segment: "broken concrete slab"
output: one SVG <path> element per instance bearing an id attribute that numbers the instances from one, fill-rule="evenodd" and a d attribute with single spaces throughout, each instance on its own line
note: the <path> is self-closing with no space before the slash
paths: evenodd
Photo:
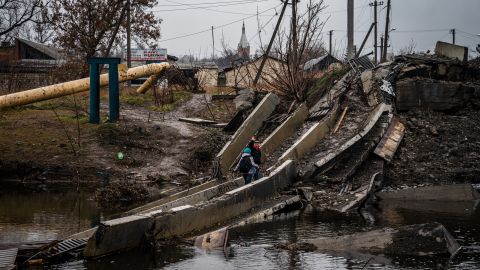
<path id="1" fill-rule="evenodd" d="M 243 89 L 238 92 L 238 95 L 234 98 L 233 102 L 237 111 L 246 110 L 250 109 L 253 105 L 253 103 L 255 99 L 255 91 L 252 89 Z"/>
<path id="2" fill-rule="evenodd" d="M 157 207 L 176 200 L 190 194 L 194 194 L 210 188 L 217 186 L 222 183 L 221 181 L 214 179 L 216 180 L 209 181 L 199 185 L 186 189 L 182 191 L 169 196 L 146 204 L 130 210 L 125 213 L 125 215 L 133 215 L 147 210 L 152 208 Z"/>
<path id="3" fill-rule="evenodd" d="M 145 240 L 146 234 L 153 225 L 153 218 L 145 215 L 133 215 L 99 223 L 99 224 L 94 236 L 90 237 L 84 250 L 84 257 L 98 257 L 133 248 L 138 246 Z"/>
<path id="4" fill-rule="evenodd" d="M 425 64 L 418 64 L 420 65 L 416 65 L 406 66 L 402 68 L 398 76 L 399 79 L 417 77 L 431 77 L 430 74 L 432 69 L 431 66 L 429 66 Z"/>
<path id="5" fill-rule="evenodd" d="M 457 59 L 465 64 L 468 60 L 468 49 L 467 47 L 451 44 L 446 42 L 438 41 L 435 48 L 435 54 L 448 57 L 453 59 Z"/>
<path id="6" fill-rule="evenodd" d="M 215 121 L 205 119 L 197 118 L 180 118 L 177 120 L 184 122 L 199 125 L 210 125 L 217 124 L 217 122 Z"/>
<path id="7" fill-rule="evenodd" d="M 269 93 L 264 98 L 257 106 L 232 137 L 232 138 L 221 150 L 216 157 L 218 162 L 220 171 L 221 171 L 222 175 L 226 174 L 234 162 L 241 151 L 247 144 L 250 139 L 263 124 L 263 123 L 271 114 L 279 103 L 280 102 L 278 96 L 273 93 Z"/>
<path id="8" fill-rule="evenodd" d="M 284 141 L 292 136 L 298 129 L 308 117 L 309 113 L 308 109 L 306 104 L 302 103 L 292 114 L 264 140 L 261 146 L 262 150 L 262 161 L 265 161 L 269 155 L 273 154 L 277 148 L 281 146 Z"/>
<path id="9" fill-rule="evenodd" d="M 182 197 L 170 202 L 160 205 L 155 206 L 141 211 L 136 214 L 147 214 L 156 211 L 160 211 L 165 212 L 171 209 L 185 205 L 193 205 L 210 200 L 236 188 L 243 186 L 245 182 L 242 176 L 233 180 L 228 181 L 204 190 Z"/>
<path id="10" fill-rule="evenodd" d="M 386 132 L 374 151 L 375 154 L 389 162 L 391 161 L 402 140 L 405 133 L 405 126 L 400 122 L 398 117 L 393 117 L 393 118 Z"/>
<path id="11" fill-rule="evenodd" d="M 289 159 L 294 160 L 299 160 L 306 154 L 321 140 L 332 130 L 335 124 L 338 114 L 340 110 L 340 106 L 338 100 L 337 100 L 333 106 L 330 111 L 321 121 L 314 125 L 293 144 L 278 160 L 277 165 Z"/>
<path id="12" fill-rule="evenodd" d="M 202 235 L 195 238 L 194 244 L 196 247 L 209 250 L 210 249 L 221 248 L 225 248 L 227 244 L 228 238 L 228 227 L 224 227 L 222 228 Z"/>
<path id="13" fill-rule="evenodd" d="M 285 197 L 285 196 L 280 199 L 276 199 L 273 205 L 269 206 L 242 220 L 230 226 L 230 228 L 234 228 L 247 225 L 248 224 L 260 222 L 264 221 L 271 217 L 275 214 L 280 212 L 284 210 L 288 207 L 301 203 L 302 199 L 298 194 L 294 196 L 289 196 Z"/>
<path id="14" fill-rule="evenodd" d="M 138 215 L 121 218 L 101 223 L 95 235 L 90 238 L 84 251 L 85 257 L 98 257 L 138 246 L 147 238 L 167 239 L 174 237 L 183 236 L 193 232 L 207 229 L 229 221 L 253 209 L 262 205 L 268 200 L 274 197 L 293 182 L 296 176 L 296 167 L 294 162 L 289 160 L 273 171 L 271 175 L 243 186 L 211 200 L 194 205 L 185 205 L 171 209 L 165 212 L 160 210 Z"/>
<path id="15" fill-rule="evenodd" d="M 392 191 L 383 191 L 376 193 L 376 196 L 382 200 L 388 200 L 429 201 L 470 201 L 479 200 L 480 196 L 479 192 L 475 190 L 471 184 L 452 184 L 454 185 L 431 186 L 425 187 L 409 188 L 400 190 Z"/>
<path id="16" fill-rule="evenodd" d="M 378 121 L 382 115 L 386 112 L 391 112 L 391 106 L 383 103 L 381 103 L 370 113 L 366 121 L 364 128 L 356 135 L 350 139 L 344 144 L 340 147 L 335 149 L 319 160 L 315 164 L 318 170 L 322 170 L 326 166 L 338 156 L 351 147 L 361 140 L 364 136 L 368 134 Z"/>
<path id="17" fill-rule="evenodd" d="M 381 181 L 380 178 L 384 178 L 381 172 L 377 172 L 372 175 L 372 176 L 369 184 L 364 186 L 360 189 L 355 192 L 354 193 L 355 199 L 340 208 L 340 212 L 345 213 L 353 210 L 358 208 L 363 203 L 373 194 L 375 190 L 376 182 Z"/>
<path id="18" fill-rule="evenodd" d="M 306 242 L 315 246 L 320 251 L 335 251 L 354 252 L 374 254 L 399 255 L 404 256 L 446 255 L 450 256 L 455 254 L 459 250 L 460 246 L 444 226 L 438 223 L 424 224 L 405 226 L 395 229 L 389 228 L 336 237 L 322 238 L 313 239 Z"/>
<path id="19" fill-rule="evenodd" d="M 470 87 L 463 87 L 463 83 L 457 82 L 442 81 L 427 79 L 404 79 L 396 82 L 396 104 L 398 110 L 403 111 L 421 107 L 439 111 L 455 109 L 464 106 L 469 99 L 474 95 L 475 89 Z"/>

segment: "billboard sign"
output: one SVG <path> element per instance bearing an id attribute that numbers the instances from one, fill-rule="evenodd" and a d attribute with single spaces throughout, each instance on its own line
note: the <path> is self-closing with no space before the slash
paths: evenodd
<path id="1" fill-rule="evenodd" d="M 148 61 L 167 61 L 167 49 L 160 48 L 156 49 L 136 49 L 132 48 L 131 51 L 131 61 L 139 61 L 143 62 Z M 126 58 L 126 53 L 125 55 L 125 60 Z"/>

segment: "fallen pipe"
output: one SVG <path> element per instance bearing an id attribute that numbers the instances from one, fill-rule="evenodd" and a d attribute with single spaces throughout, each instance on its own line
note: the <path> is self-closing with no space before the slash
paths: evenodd
<path id="1" fill-rule="evenodd" d="M 145 94 L 152 86 L 154 84 L 157 82 L 161 75 L 160 73 L 157 73 L 152 75 L 135 91 L 140 94 Z"/>
<path id="2" fill-rule="evenodd" d="M 84 79 L 75 80 L 63 83 L 37 88 L 20 92 L 0 96 L 0 109 L 5 108 L 28 104 L 36 102 L 61 97 L 90 90 L 90 78 L 82 78 Z M 170 63 L 155 63 L 128 69 L 127 71 L 123 70 L 119 67 L 119 82 L 123 82 L 143 77 L 161 73 L 170 67 Z M 100 88 L 109 84 L 108 74 L 104 74 L 100 76 Z"/>

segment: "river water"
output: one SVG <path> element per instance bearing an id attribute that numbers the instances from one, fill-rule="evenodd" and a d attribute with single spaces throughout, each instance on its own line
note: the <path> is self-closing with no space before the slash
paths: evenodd
<path id="1" fill-rule="evenodd" d="M 200 269 L 392 269 L 480 269 L 480 212 L 474 203 L 443 203 L 439 202 L 405 203 L 395 204 L 380 204 L 371 210 L 377 221 L 372 225 L 367 225 L 355 215 L 348 217 L 307 207 L 306 209 L 278 215 L 266 221 L 232 229 L 229 237 L 232 247 L 226 256 L 222 250 L 214 251 L 206 251 L 187 245 L 165 246 L 152 249 L 140 249 L 94 261 L 75 261 L 49 267 L 49 269 Z M 316 252 L 288 251 L 275 249 L 272 245 L 285 242 L 296 242 L 317 237 L 334 236 L 379 228 L 385 226 L 400 226 L 434 221 L 443 223 L 464 248 L 452 259 L 431 257 L 399 258 L 375 257 L 364 255 L 354 257 L 344 254 L 329 254 Z M 93 226 L 110 214 L 98 209 L 92 199 L 92 194 L 87 192 L 73 192 L 53 193 L 16 194 L 11 192 L 0 195 L 0 243 L 35 241 L 59 238 Z"/>

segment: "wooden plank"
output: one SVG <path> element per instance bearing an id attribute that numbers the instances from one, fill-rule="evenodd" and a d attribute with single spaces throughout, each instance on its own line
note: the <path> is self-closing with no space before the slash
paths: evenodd
<path id="1" fill-rule="evenodd" d="M 391 161 L 403 138 L 405 131 L 405 126 L 399 121 L 398 117 L 394 117 L 391 122 L 387 131 L 374 151 L 375 154 L 389 162 Z"/>

